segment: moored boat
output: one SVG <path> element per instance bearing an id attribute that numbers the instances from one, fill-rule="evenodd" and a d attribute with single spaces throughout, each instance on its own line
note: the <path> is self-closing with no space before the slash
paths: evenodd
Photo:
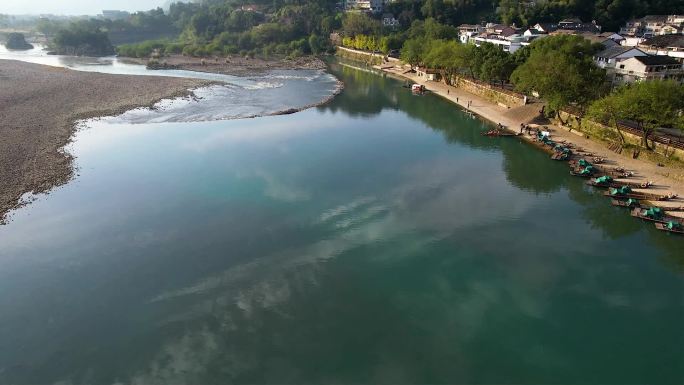
<path id="1" fill-rule="evenodd" d="M 612 176 L 608 175 L 605 175 L 600 177 L 587 181 L 587 184 L 598 188 L 607 188 L 611 187 L 615 188 L 619 188 L 623 186 L 628 186 L 632 188 L 641 188 L 643 189 L 651 187 L 654 183 L 649 181 L 640 183 L 636 182 L 632 182 L 618 181 L 614 180 Z"/>
<path id="2" fill-rule="evenodd" d="M 677 198 L 677 194 L 660 195 L 654 194 L 632 192 L 628 193 L 622 193 L 611 191 L 607 191 L 602 194 L 610 198 L 626 200 L 627 199 L 633 199 L 646 200 L 657 201 L 662 202 L 671 200 Z M 617 189 L 611 188 L 611 190 L 619 190 Z M 625 187 L 630 187 L 628 186 L 622 186 Z"/>
<path id="3" fill-rule="evenodd" d="M 655 222 L 655 227 L 659 230 L 665 231 L 678 234 L 684 234 L 684 227 L 680 222 L 674 221 L 669 221 L 666 223 Z"/>
<path id="4" fill-rule="evenodd" d="M 485 132 L 480 133 L 482 134 L 480 135 L 487 136 L 498 136 L 502 137 L 519 136 L 523 134 L 510 132 L 508 131 L 504 131 L 500 129 L 496 129 L 489 130 Z"/>
<path id="5" fill-rule="evenodd" d="M 631 208 L 640 207 L 640 201 L 636 199 L 631 198 L 626 200 L 612 199 L 610 203 L 614 206 Z"/>
<path id="6" fill-rule="evenodd" d="M 631 216 L 639 218 L 648 221 L 664 223 L 675 220 L 673 218 L 666 215 L 664 210 L 658 207 L 642 208 L 638 207 L 633 209 L 630 213 Z"/>
<path id="7" fill-rule="evenodd" d="M 610 188 L 609 191 L 605 192 L 604 195 L 611 198 L 624 200 L 632 198 L 633 199 L 643 200 L 666 201 L 674 199 L 678 197 L 676 194 L 672 194 L 662 195 L 647 193 L 633 192 L 629 186 L 623 186 L 619 188 Z"/>
<path id="8" fill-rule="evenodd" d="M 570 175 L 588 178 L 589 177 L 593 177 L 598 171 L 593 165 L 589 165 L 587 166 L 582 168 L 582 167 L 575 168 L 570 171 Z"/>

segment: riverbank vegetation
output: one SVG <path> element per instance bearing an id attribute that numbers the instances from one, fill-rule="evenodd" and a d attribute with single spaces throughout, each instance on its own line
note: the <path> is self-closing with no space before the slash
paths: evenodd
<path id="1" fill-rule="evenodd" d="M 66 28 L 58 30 L 51 42 L 50 48 L 54 54 L 81 56 L 104 56 L 111 55 L 115 53 L 114 47 L 111 43 L 107 34 L 101 30 L 97 28 L 84 23 L 73 23 Z"/>
<path id="2" fill-rule="evenodd" d="M 625 139 L 619 125 L 619 121 L 629 121 L 635 123 L 642 134 L 642 146 L 650 150 L 648 138 L 658 127 L 672 127 L 684 130 L 684 117 L 682 113 L 684 109 L 684 87 L 674 81 L 650 81 L 634 83 L 620 88 L 608 95 L 593 102 L 588 111 L 588 116 L 598 122 L 614 128 L 623 146 Z"/>
<path id="3" fill-rule="evenodd" d="M 16 50 L 28 50 L 33 48 L 33 45 L 26 42 L 24 34 L 20 33 L 9 33 L 6 40 L 5 45 L 7 49 Z"/>

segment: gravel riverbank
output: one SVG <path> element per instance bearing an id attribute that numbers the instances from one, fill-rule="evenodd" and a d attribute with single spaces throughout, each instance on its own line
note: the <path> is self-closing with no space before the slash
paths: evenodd
<path id="1" fill-rule="evenodd" d="M 2 120 L 0 127 L 0 223 L 4 223 L 8 211 L 18 206 L 22 195 L 28 192 L 43 193 L 68 181 L 73 175 L 73 159 L 61 150 L 70 140 L 75 130 L 76 120 L 119 114 L 134 108 L 151 106 L 163 99 L 193 95 L 191 90 L 209 83 L 204 81 L 190 79 L 146 76 L 114 75 L 74 71 L 68 69 L 0 59 L 0 116 Z"/>

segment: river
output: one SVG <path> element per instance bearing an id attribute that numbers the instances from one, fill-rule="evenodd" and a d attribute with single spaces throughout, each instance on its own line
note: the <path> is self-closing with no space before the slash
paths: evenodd
<path id="1" fill-rule="evenodd" d="M 11 223 L 0 228 L 0 384 L 294 384 L 311 383 L 400 384 L 680 384 L 684 374 L 684 257 L 681 240 L 634 219 L 568 173 L 568 167 L 518 139 L 482 137 L 489 124 L 471 118 L 436 95 L 414 96 L 398 81 L 334 62 L 330 71 L 345 83 L 345 90 L 328 104 L 289 115 L 227 120 L 114 117 L 87 123 L 67 150 L 75 156 L 79 174 L 72 182 L 14 212 Z M 328 82 L 307 86 L 314 93 L 328 91 Z"/>

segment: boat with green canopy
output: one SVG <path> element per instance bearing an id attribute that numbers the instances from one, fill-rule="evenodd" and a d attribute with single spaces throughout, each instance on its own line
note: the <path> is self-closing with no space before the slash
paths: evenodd
<path id="1" fill-rule="evenodd" d="M 610 203 L 614 206 L 631 208 L 640 207 L 640 201 L 637 199 L 630 198 L 626 200 L 612 199 Z"/>
<path id="2" fill-rule="evenodd" d="M 632 188 L 641 188 L 643 189 L 651 187 L 654 183 L 649 181 L 640 183 L 635 182 L 617 181 L 610 175 L 604 175 L 587 181 L 587 184 L 599 188 L 607 188 L 611 187 L 615 188 L 619 188 L 623 186 L 628 186 Z"/>
<path id="3" fill-rule="evenodd" d="M 681 222 L 673 221 L 669 221 L 665 223 L 661 223 L 659 222 L 655 223 L 655 227 L 659 230 L 665 231 L 678 234 L 684 234 L 684 226 Z"/>
<path id="4" fill-rule="evenodd" d="M 630 212 L 631 216 L 639 218 L 645 220 L 655 222 L 666 223 L 675 219 L 665 214 L 665 212 L 662 208 L 656 207 L 650 207 L 648 208 L 635 208 Z"/>
<path id="5" fill-rule="evenodd" d="M 609 188 L 609 191 L 605 192 L 604 195 L 612 198 L 625 200 L 630 198 L 635 199 L 646 200 L 665 201 L 677 198 L 677 194 L 672 194 L 662 195 L 647 193 L 638 192 L 634 192 L 630 186 L 622 186 L 618 188 Z"/>

